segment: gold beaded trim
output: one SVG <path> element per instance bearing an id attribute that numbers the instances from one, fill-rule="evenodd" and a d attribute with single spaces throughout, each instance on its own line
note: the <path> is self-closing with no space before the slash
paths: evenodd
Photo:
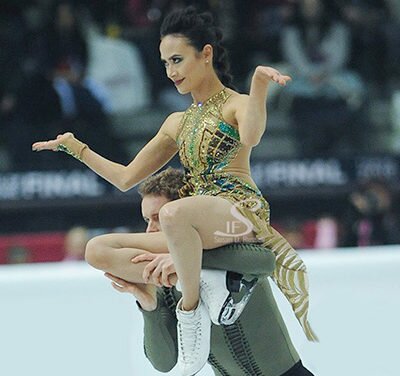
<path id="1" fill-rule="evenodd" d="M 82 162 L 81 156 L 82 152 L 86 146 L 85 144 L 84 147 L 80 149 L 79 154 L 77 154 L 75 153 L 64 144 L 59 144 L 57 147 L 57 151 L 65 152 L 66 153 L 70 155 L 76 159 Z"/>

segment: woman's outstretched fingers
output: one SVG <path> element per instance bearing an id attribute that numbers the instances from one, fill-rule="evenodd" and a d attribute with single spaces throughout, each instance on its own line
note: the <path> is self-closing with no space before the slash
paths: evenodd
<path id="1" fill-rule="evenodd" d="M 48 144 L 49 140 L 45 141 L 39 141 L 32 144 L 32 150 L 35 151 L 39 151 L 49 149 L 46 147 Z"/>
<path id="2" fill-rule="evenodd" d="M 73 135 L 70 131 L 66 133 L 57 135 L 56 139 L 52 140 L 35 142 L 32 146 L 32 150 L 35 151 L 49 150 L 56 151 L 58 146 L 69 137 L 73 137 Z"/>
<path id="3" fill-rule="evenodd" d="M 282 86 L 286 86 L 287 82 L 291 80 L 291 76 L 281 74 L 277 69 L 271 67 L 263 66 L 259 66 L 256 68 L 256 72 L 258 76 L 267 82 L 270 81 L 276 82 L 278 84 Z"/>
<path id="4" fill-rule="evenodd" d="M 32 150 L 34 151 L 51 150 L 56 151 L 58 144 L 59 146 L 59 141 L 55 140 L 52 140 L 48 141 L 43 141 L 37 142 L 32 145 Z"/>
<path id="5" fill-rule="evenodd" d="M 278 73 L 275 75 L 274 74 L 273 80 L 280 85 L 284 86 L 285 84 L 286 86 L 287 82 L 291 80 L 291 77 L 287 75 L 282 75 L 279 71 L 275 71 Z"/>
<path id="6" fill-rule="evenodd" d="M 287 75 L 281 75 L 280 78 L 280 82 L 278 82 L 282 85 L 286 85 L 288 82 L 292 80 L 293 79 L 289 76 Z"/>
<path id="7" fill-rule="evenodd" d="M 45 141 L 38 141 L 40 142 L 35 142 L 32 146 L 32 150 L 34 151 L 38 151 L 42 150 L 43 145 L 44 147 Z"/>

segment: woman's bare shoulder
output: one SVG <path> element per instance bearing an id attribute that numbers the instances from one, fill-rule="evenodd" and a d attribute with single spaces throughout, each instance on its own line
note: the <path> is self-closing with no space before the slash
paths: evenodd
<path id="1" fill-rule="evenodd" d="M 228 99 L 227 104 L 229 104 L 229 103 L 234 106 L 240 105 L 247 102 L 250 95 L 246 94 L 239 93 L 233 90 L 230 90 L 229 93 L 231 94 L 229 98 Z"/>
<path id="2" fill-rule="evenodd" d="M 228 123 L 237 125 L 237 119 L 236 114 L 238 109 L 244 106 L 246 106 L 249 96 L 246 94 L 242 94 L 228 88 L 228 92 L 230 95 L 225 104 L 223 110 L 223 116 L 224 118 Z"/>
<path id="3" fill-rule="evenodd" d="M 184 114 L 184 112 L 174 112 L 169 115 L 165 120 L 161 127 L 160 132 L 166 134 L 173 139 L 176 140 L 176 138 L 180 122 L 181 122 Z"/>

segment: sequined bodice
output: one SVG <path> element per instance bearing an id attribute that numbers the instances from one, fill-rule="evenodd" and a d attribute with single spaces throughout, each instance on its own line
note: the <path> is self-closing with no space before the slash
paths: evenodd
<path id="1" fill-rule="evenodd" d="M 224 121 L 222 115 L 222 106 L 230 96 L 225 89 L 210 98 L 202 104 L 190 106 L 184 115 L 178 133 L 178 137 L 177 141 L 179 149 L 179 154 L 181 162 L 189 175 L 208 174 L 222 171 L 236 156 L 241 146 L 238 130 Z"/>
<path id="2" fill-rule="evenodd" d="M 296 253 L 281 235 L 269 225 L 270 214 L 268 202 L 264 199 L 258 188 L 249 184 L 231 171 L 229 164 L 234 160 L 242 146 L 238 130 L 224 121 L 222 114 L 222 107 L 230 95 L 225 89 L 213 96 L 201 105 L 194 104 L 185 112 L 178 130 L 177 141 L 180 159 L 185 169 L 185 183 L 179 192 L 181 197 L 204 195 L 221 197 L 231 202 L 242 216 L 242 222 L 251 224 L 249 231 L 255 234 L 258 241 L 273 251 L 276 257 L 276 266 L 273 278 L 291 303 L 297 317 L 310 340 L 317 340 L 307 320 L 308 302 L 307 279 L 305 265 Z M 224 235 L 234 239 L 236 235 L 229 232 Z"/>

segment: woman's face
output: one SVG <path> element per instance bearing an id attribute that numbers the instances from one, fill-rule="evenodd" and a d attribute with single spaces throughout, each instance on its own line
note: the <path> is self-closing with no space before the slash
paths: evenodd
<path id="1" fill-rule="evenodd" d="M 194 47 L 190 45 L 185 37 L 171 35 L 167 35 L 161 40 L 160 47 L 161 60 L 165 66 L 167 77 L 173 81 L 179 93 L 184 94 L 190 93 L 193 89 L 199 86 L 203 81 L 206 74 L 206 58 L 202 52 L 198 52 Z"/>

